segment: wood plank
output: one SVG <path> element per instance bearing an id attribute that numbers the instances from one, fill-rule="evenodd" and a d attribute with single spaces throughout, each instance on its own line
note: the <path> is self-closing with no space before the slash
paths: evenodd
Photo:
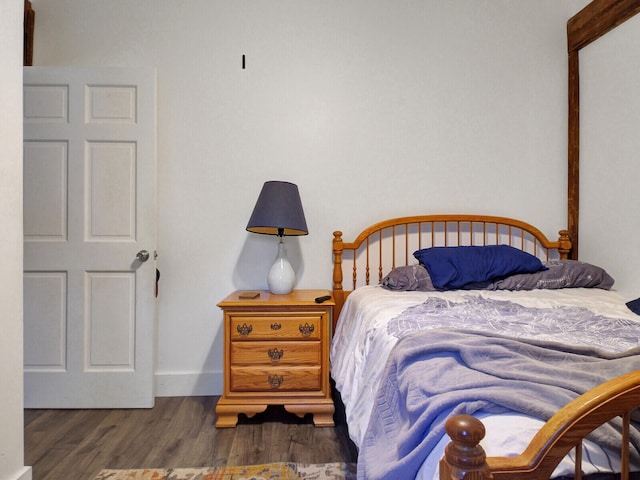
<path id="1" fill-rule="evenodd" d="M 568 51 L 571 52 L 577 51 L 591 43 L 640 12 L 640 0 L 594 0 L 586 6 L 569 20 L 567 24 Z"/>
<path id="2" fill-rule="evenodd" d="M 572 248 L 570 254 L 571 259 L 577 260 L 579 252 L 579 191 L 580 179 L 579 175 L 580 155 L 579 147 L 580 143 L 580 110 L 579 55 L 578 51 L 569 52 L 568 95 L 568 218 L 567 227 L 572 244 Z"/>
<path id="3" fill-rule="evenodd" d="M 92 480 L 103 467 L 120 469 L 154 467 L 168 468 L 237 465 L 278 462 L 320 463 L 357 461 L 357 452 L 349 438 L 342 410 L 337 411 L 335 427 L 315 428 L 310 415 L 301 418 L 287 412 L 281 407 L 272 407 L 250 419 L 241 414 L 237 428 L 215 429 L 215 406 L 219 397 L 177 397 L 173 398 L 157 398 L 153 409 L 109 410 L 25 410 L 25 463 L 32 466 L 34 480 Z"/>
<path id="4" fill-rule="evenodd" d="M 37 419 L 27 424 L 27 443 L 30 447 L 28 452 L 26 465 L 34 465 L 33 474 L 34 478 L 46 480 L 48 474 L 56 468 L 61 460 L 75 451 L 86 437 L 99 426 L 102 420 L 101 415 L 96 415 L 90 411 L 72 410 L 50 410 L 37 413 Z"/>

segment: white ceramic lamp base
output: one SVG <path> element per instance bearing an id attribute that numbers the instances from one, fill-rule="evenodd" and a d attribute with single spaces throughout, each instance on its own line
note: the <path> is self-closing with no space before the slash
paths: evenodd
<path id="1" fill-rule="evenodd" d="M 295 273 L 286 256 L 283 238 L 281 236 L 278 245 L 278 253 L 275 261 L 269 271 L 268 278 L 268 284 L 270 292 L 274 294 L 287 294 L 292 292 L 295 284 Z"/>

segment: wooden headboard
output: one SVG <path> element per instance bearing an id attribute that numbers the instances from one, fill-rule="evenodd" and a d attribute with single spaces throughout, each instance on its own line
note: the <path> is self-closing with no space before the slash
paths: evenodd
<path id="1" fill-rule="evenodd" d="M 578 259 L 579 207 L 579 168 L 580 146 L 580 105 L 579 70 L 579 51 L 640 12 L 640 0 L 594 0 L 570 19 L 567 23 L 568 73 L 568 191 L 568 219 L 567 226 L 573 246 L 571 253 L 571 258 Z"/>
<path id="2" fill-rule="evenodd" d="M 333 317 L 336 321 L 347 295 L 359 286 L 379 283 L 390 270 L 398 266 L 414 264 L 418 263 L 412 255 L 415 250 L 434 246 L 489 245 L 507 244 L 537 256 L 543 260 L 568 258 L 572 246 L 567 230 L 561 230 L 558 240 L 552 242 L 537 228 L 522 221 L 505 217 L 461 214 L 443 214 L 402 217 L 386 220 L 367 227 L 352 242 L 343 242 L 341 230 L 333 232 L 333 247 L 334 260 L 333 271 L 333 295 L 337 306 Z"/>

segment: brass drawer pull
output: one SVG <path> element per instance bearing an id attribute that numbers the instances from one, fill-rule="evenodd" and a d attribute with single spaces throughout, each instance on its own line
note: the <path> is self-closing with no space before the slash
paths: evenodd
<path id="1" fill-rule="evenodd" d="M 305 325 L 300 325 L 299 328 L 300 331 L 303 336 L 308 336 L 313 332 L 315 328 L 313 324 L 309 325 L 308 323 L 303 324 Z"/>
<path id="2" fill-rule="evenodd" d="M 253 329 L 252 325 L 248 325 L 245 323 L 237 326 L 237 330 L 239 334 L 243 336 L 247 336 L 251 333 Z"/>
<path id="3" fill-rule="evenodd" d="M 278 350 L 277 348 L 273 348 L 268 350 L 268 354 L 271 360 L 274 361 L 278 361 L 283 357 L 284 351 L 285 350 Z"/>
<path id="4" fill-rule="evenodd" d="M 272 330 L 276 331 L 281 329 L 282 325 L 281 323 L 272 323 L 271 326 L 271 330 Z"/>
<path id="5" fill-rule="evenodd" d="M 274 388 L 279 388 L 282 384 L 284 380 L 284 377 L 280 375 L 269 375 L 268 377 L 268 381 L 271 387 Z"/>

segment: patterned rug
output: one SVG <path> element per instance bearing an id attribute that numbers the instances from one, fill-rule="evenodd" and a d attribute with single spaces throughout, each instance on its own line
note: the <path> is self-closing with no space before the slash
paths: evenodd
<path id="1" fill-rule="evenodd" d="M 320 464 L 271 463 L 262 465 L 242 466 L 230 466 L 211 468 L 144 469 L 128 470 L 114 470 L 108 469 L 102 470 L 95 480 L 355 480 L 356 476 L 355 464 L 336 463 Z"/>

